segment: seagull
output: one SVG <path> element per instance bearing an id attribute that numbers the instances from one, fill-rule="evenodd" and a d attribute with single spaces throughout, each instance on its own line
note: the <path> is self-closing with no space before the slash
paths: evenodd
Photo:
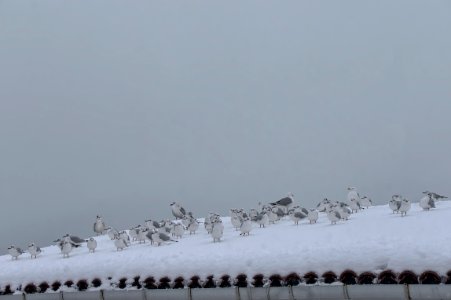
<path id="1" fill-rule="evenodd" d="M 368 208 L 368 207 L 372 206 L 372 201 L 369 197 L 365 196 L 362 197 L 360 202 L 361 206 Z"/>
<path id="2" fill-rule="evenodd" d="M 77 236 L 66 234 L 67 235 L 63 236 L 63 241 L 67 242 L 66 241 L 71 243 L 73 247 L 77 247 L 81 246 L 81 244 L 85 242 L 85 240 L 80 238 Z"/>
<path id="3" fill-rule="evenodd" d="M 72 243 L 64 239 L 60 245 L 61 253 L 63 254 L 63 258 L 67 258 L 69 257 L 69 253 L 71 252 L 73 248 Z"/>
<path id="4" fill-rule="evenodd" d="M 220 242 L 221 237 L 223 236 L 224 226 L 221 219 L 219 218 L 217 218 L 213 223 L 213 227 L 211 233 L 211 234 L 213 238 L 213 242 Z"/>
<path id="5" fill-rule="evenodd" d="M 148 233 L 149 229 L 145 227 L 139 227 L 136 229 L 137 233 L 136 239 L 140 244 L 142 243 L 146 243 L 147 235 L 147 231 Z"/>
<path id="6" fill-rule="evenodd" d="M 110 228 L 107 233 L 110 239 L 113 240 L 118 236 L 119 236 L 119 232 L 115 229 L 114 228 Z"/>
<path id="7" fill-rule="evenodd" d="M 245 236 L 246 234 L 249 235 L 249 234 L 252 229 L 252 223 L 249 217 L 245 217 L 244 219 L 243 217 L 243 221 L 240 227 L 241 234 L 239 235 Z"/>
<path id="8" fill-rule="evenodd" d="M 96 234 L 99 235 L 103 234 L 106 229 L 107 231 L 107 228 L 101 216 L 97 215 L 96 218 L 96 220 L 93 226 L 93 229 Z"/>
<path id="9" fill-rule="evenodd" d="M 398 213 L 401 205 L 402 197 L 401 195 L 393 195 L 391 200 L 389 202 L 389 206 L 393 213 Z"/>
<path id="10" fill-rule="evenodd" d="M 327 213 L 327 216 L 328 218 L 331 222 L 331 224 L 336 224 L 341 218 L 342 220 L 341 214 L 334 208 L 336 207 L 332 207 Z"/>
<path id="11" fill-rule="evenodd" d="M 28 251 L 30 254 L 32 259 L 33 257 L 36 258 L 37 258 L 37 254 L 38 256 L 41 252 L 41 251 L 40 247 L 36 246 L 35 243 L 30 243 L 28 246 Z"/>
<path id="12" fill-rule="evenodd" d="M 114 243 L 115 246 L 118 252 L 120 249 L 121 251 L 127 247 L 128 247 L 128 246 L 127 242 L 121 237 L 119 236 L 115 238 Z"/>
<path id="13" fill-rule="evenodd" d="M 432 193 L 428 193 L 426 197 L 425 195 L 422 199 L 421 198 L 419 204 L 422 209 L 423 207 L 423 210 L 429 210 L 436 207 L 435 204 L 435 197 L 433 197 Z"/>
<path id="14" fill-rule="evenodd" d="M 289 214 L 290 217 L 295 224 L 296 225 L 298 225 L 300 220 L 301 220 L 307 217 L 307 215 L 302 212 L 293 210 L 290 210 L 288 214 Z"/>
<path id="15" fill-rule="evenodd" d="M 242 220 L 241 222 L 241 218 L 242 219 L 240 215 L 240 210 L 236 209 L 231 209 L 230 212 L 231 219 L 231 223 L 235 229 L 236 230 L 238 230 L 240 228 Z"/>
<path id="16" fill-rule="evenodd" d="M 176 219 L 182 219 L 186 214 L 185 209 L 175 202 L 173 202 L 170 204 L 172 211 L 172 213 Z"/>
<path id="17" fill-rule="evenodd" d="M 428 191 L 426 191 L 422 193 L 428 195 L 430 194 L 432 197 L 433 198 L 436 200 L 444 199 L 448 198 L 448 197 L 440 195 L 436 193 Z"/>
<path id="18" fill-rule="evenodd" d="M 153 242 L 157 244 L 157 246 L 159 246 L 163 243 L 169 241 L 178 242 L 176 241 L 171 239 L 167 234 L 159 232 L 154 232 L 156 233 L 152 233 L 151 237 Z"/>
<path id="19" fill-rule="evenodd" d="M 267 213 L 265 212 L 261 212 L 260 214 L 259 212 L 255 218 L 255 221 L 259 224 L 260 228 L 262 227 L 264 228 L 269 225 L 269 218 Z"/>
<path id="20" fill-rule="evenodd" d="M 89 252 L 90 252 L 94 253 L 97 246 L 97 241 L 92 237 L 88 240 L 87 241 L 87 246 L 89 250 Z"/>
<path id="21" fill-rule="evenodd" d="M 178 223 L 174 223 L 176 224 L 173 224 L 173 228 L 172 230 L 174 237 L 178 238 L 182 238 L 182 237 L 184 233 L 184 229 L 183 224 Z"/>
<path id="22" fill-rule="evenodd" d="M 401 212 L 401 216 L 405 216 L 409 210 L 410 210 L 411 206 L 410 200 L 409 200 L 405 198 L 401 201 L 401 207 L 400 205 L 399 211 Z"/>
<path id="23" fill-rule="evenodd" d="M 13 260 L 17 260 L 20 255 L 24 253 L 21 248 L 17 247 L 16 247 L 13 245 L 11 245 L 8 249 L 9 254 L 11 255 Z"/>
<path id="24" fill-rule="evenodd" d="M 318 218 L 318 211 L 315 209 L 310 209 L 307 216 L 308 219 L 310 224 L 315 223 L 317 222 Z"/>
<path id="25" fill-rule="evenodd" d="M 317 210 L 320 212 L 326 212 L 328 209 L 331 203 L 329 199 L 325 198 L 320 202 L 319 202 L 317 206 Z"/>
<path id="26" fill-rule="evenodd" d="M 361 209 L 360 198 L 360 197 L 355 187 L 348 187 L 348 196 L 347 196 L 349 203 L 350 201 L 350 206 L 352 210 L 352 212 L 357 212 Z"/>
<path id="27" fill-rule="evenodd" d="M 286 210 L 287 213 L 289 208 L 293 203 L 293 200 L 294 196 L 292 193 L 288 193 L 287 197 L 285 197 L 275 202 L 269 203 L 272 205 L 278 205 L 284 207 Z"/>
<path id="28" fill-rule="evenodd" d="M 190 234 L 191 236 L 191 234 L 195 234 L 199 226 L 199 224 L 197 220 L 193 218 L 192 218 L 189 225 L 188 226 L 188 230 Z"/>

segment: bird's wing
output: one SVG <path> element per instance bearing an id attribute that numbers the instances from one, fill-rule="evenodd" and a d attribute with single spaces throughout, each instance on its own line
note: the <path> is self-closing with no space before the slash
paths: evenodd
<path id="1" fill-rule="evenodd" d="M 70 236 L 71 241 L 74 243 L 82 243 L 86 241 L 82 239 L 77 236 Z"/>
<path id="2" fill-rule="evenodd" d="M 159 236 L 161 240 L 166 241 L 170 240 L 170 237 L 165 234 L 161 233 L 160 234 Z"/>
<path id="3" fill-rule="evenodd" d="M 186 214 L 185 209 L 182 207 L 180 207 L 180 211 L 184 216 Z"/>
<path id="4" fill-rule="evenodd" d="M 435 208 L 435 203 L 433 199 L 431 198 L 429 198 L 428 204 L 431 208 Z"/>

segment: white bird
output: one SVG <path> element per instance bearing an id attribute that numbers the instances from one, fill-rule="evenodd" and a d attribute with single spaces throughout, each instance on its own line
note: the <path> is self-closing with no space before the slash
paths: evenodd
<path id="1" fill-rule="evenodd" d="M 72 243 L 66 240 L 67 241 L 63 241 L 61 245 L 61 253 L 63 254 L 63 258 L 67 258 L 69 257 L 69 253 L 71 252 L 73 248 Z"/>
<path id="2" fill-rule="evenodd" d="M 393 195 L 391 200 L 389 202 L 389 206 L 393 213 L 398 213 L 401 205 L 402 197 L 401 195 Z"/>
<path id="3" fill-rule="evenodd" d="M 96 220 L 93 226 L 93 229 L 96 234 L 99 235 L 103 234 L 106 229 L 107 231 L 107 228 L 104 221 L 103 220 L 101 216 L 97 215 L 96 218 Z"/>
<path id="4" fill-rule="evenodd" d="M 352 211 L 347 204 L 341 202 L 337 208 L 336 208 L 339 212 L 341 216 L 341 219 L 346 220 L 348 220 L 350 215 L 351 213 L 352 215 Z"/>
<path id="5" fill-rule="evenodd" d="M 372 200 L 368 197 L 366 196 L 362 196 L 364 197 L 361 197 L 360 203 L 362 207 L 368 208 L 368 207 L 372 206 Z"/>
<path id="6" fill-rule="evenodd" d="M 240 227 L 241 234 L 239 235 L 245 236 L 246 234 L 249 235 L 251 230 L 252 230 L 252 223 L 249 217 L 245 217 Z"/>
<path id="7" fill-rule="evenodd" d="M 411 205 L 410 200 L 404 198 L 401 202 L 401 207 L 400 205 L 399 211 L 401 212 L 401 216 L 403 216 L 407 214 L 407 211 L 409 211 L 411 207 Z"/>
<path id="8" fill-rule="evenodd" d="M 421 199 L 420 200 L 419 204 L 422 209 L 425 210 L 429 210 L 436 207 L 435 204 L 435 199 L 431 194 L 427 194 L 429 195 L 425 196 Z"/>
<path id="9" fill-rule="evenodd" d="M 237 230 L 240 228 L 241 224 L 241 218 L 239 214 L 239 210 L 233 209 L 230 210 L 231 222 L 232 226 Z"/>
<path id="10" fill-rule="evenodd" d="M 315 209 L 310 209 L 308 214 L 307 217 L 309 221 L 310 224 L 315 223 L 317 222 L 318 218 L 318 211 Z"/>
<path id="11" fill-rule="evenodd" d="M 361 209 L 360 198 L 360 197 L 355 187 L 349 187 L 348 190 L 349 191 L 348 194 L 347 198 L 350 203 L 350 205 L 352 212 L 357 212 Z"/>
<path id="12" fill-rule="evenodd" d="M 128 247 L 128 246 L 127 242 L 121 237 L 119 236 L 115 238 L 114 243 L 115 246 L 118 252 L 120 249 L 121 251 L 127 247 Z"/>
<path id="13" fill-rule="evenodd" d="M 179 203 L 173 202 L 170 204 L 172 211 L 172 213 L 176 219 L 182 219 L 186 214 L 186 213 L 185 209 L 178 204 Z"/>
<path id="14" fill-rule="evenodd" d="M 269 225 L 269 218 L 266 212 L 263 212 L 256 215 L 255 220 L 259 225 L 261 229 L 262 226 L 264 228 Z"/>
<path id="15" fill-rule="evenodd" d="M 107 233 L 110 239 L 113 240 L 117 237 L 119 236 L 119 232 L 115 229 L 114 228 L 110 228 Z"/>
<path id="16" fill-rule="evenodd" d="M 17 260 L 20 255 L 24 253 L 21 248 L 17 247 L 16 248 L 13 244 L 12 246 L 8 247 L 8 251 L 12 258 L 14 261 L 14 259 Z"/>
<path id="17" fill-rule="evenodd" d="M 28 251 L 30 254 L 32 259 L 33 257 L 36 258 L 37 258 L 37 254 L 38 256 L 41 252 L 41 251 L 40 247 L 36 246 L 36 244 L 34 243 L 30 243 L 28 246 Z"/>
<path id="18" fill-rule="evenodd" d="M 327 212 L 327 216 L 331 223 L 332 224 L 336 224 L 341 218 L 342 220 L 341 214 L 333 207 Z"/>
<path id="19" fill-rule="evenodd" d="M 288 213 L 289 208 L 291 207 L 294 201 L 294 196 L 292 193 L 288 193 L 287 197 L 285 197 L 275 202 L 269 204 L 274 205 L 276 205 L 281 206 L 285 208 L 285 213 Z"/>
<path id="20" fill-rule="evenodd" d="M 145 227 L 139 227 L 137 230 L 137 235 L 136 239 L 140 244 L 142 243 L 146 243 L 148 229 Z"/>
<path id="21" fill-rule="evenodd" d="M 120 232 L 119 233 L 119 238 L 121 238 L 126 244 L 126 246 L 130 245 L 130 237 L 126 231 L 124 230 Z"/>
<path id="22" fill-rule="evenodd" d="M 154 232 L 153 234 L 152 232 L 151 238 L 154 244 L 156 243 L 158 247 L 159 246 L 163 243 L 169 241 L 178 242 L 176 241 L 171 239 L 167 234 L 159 232 Z"/>
<path id="23" fill-rule="evenodd" d="M 179 224 L 173 224 L 173 233 L 176 238 L 182 238 L 182 237 L 184 233 L 184 228 L 182 224 L 178 223 Z"/>
<path id="24" fill-rule="evenodd" d="M 141 225 L 139 225 L 134 227 L 130 229 L 129 229 L 128 233 L 132 241 L 137 241 L 138 237 L 138 234 L 141 228 L 142 228 Z M 147 230 L 147 227 L 146 228 Z"/>
<path id="25" fill-rule="evenodd" d="M 88 240 L 87 241 L 87 246 L 89 250 L 89 252 L 90 252 L 94 253 L 96 248 L 97 248 L 97 241 L 92 237 Z"/>
<path id="26" fill-rule="evenodd" d="M 300 220 L 301 220 L 307 217 L 307 215 L 302 212 L 291 209 L 290 209 L 288 213 L 288 214 L 290 218 L 295 224 L 296 225 L 298 225 Z"/>
<path id="27" fill-rule="evenodd" d="M 198 229 L 199 225 L 198 221 L 196 219 L 192 218 L 189 225 L 188 226 L 188 230 L 190 234 L 191 236 L 191 234 L 195 234 Z"/>
<path id="28" fill-rule="evenodd" d="M 317 206 L 317 210 L 320 212 L 327 212 L 327 211 L 329 208 L 331 203 L 329 199 L 325 198 L 320 202 L 319 202 Z"/>
<path id="29" fill-rule="evenodd" d="M 213 242 L 220 242 L 221 237 L 222 239 L 224 228 L 224 226 L 220 218 L 219 218 L 214 222 L 213 223 L 213 227 L 211 233 L 211 234 L 213 238 Z"/>
<path id="30" fill-rule="evenodd" d="M 426 192 L 422 192 L 424 193 L 422 194 L 431 195 L 432 198 L 437 201 L 437 200 L 444 199 L 448 198 L 448 197 L 440 195 L 436 193 L 428 191 L 424 191 Z"/>

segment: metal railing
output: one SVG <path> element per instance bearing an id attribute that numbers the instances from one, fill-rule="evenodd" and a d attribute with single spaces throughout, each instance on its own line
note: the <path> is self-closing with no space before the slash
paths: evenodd
<path id="1" fill-rule="evenodd" d="M 366 299 L 370 300 L 401 299 L 411 300 L 420 299 L 451 299 L 451 285 L 379 285 L 341 285 L 323 286 L 319 285 L 311 286 L 281 287 L 253 288 L 254 287 L 241 288 L 183 289 L 151 290 L 114 290 L 78 292 L 65 292 L 53 293 L 8 295 L 0 296 L 0 300 L 208 300 L 212 299 L 217 300 L 257 300 L 261 299 L 268 300 L 301 300 L 305 299 L 322 300 L 342 299 L 347 300 L 353 300 Z"/>

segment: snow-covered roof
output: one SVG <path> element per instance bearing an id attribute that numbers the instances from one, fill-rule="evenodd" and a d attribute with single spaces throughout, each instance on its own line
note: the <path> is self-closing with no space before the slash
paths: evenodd
<path id="1" fill-rule="evenodd" d="M 186 284 L 192 276 L 197 275 L 204 282 L 208 275 L 213 275 L 217 280 L 226 273 L 234 280 L 239 274 L 245 274 L 250 284 L 255 274 L 262 274 L 267 279 L 273 274 L 280 274 L 283 278 L 291 272 L 302 276 L 311 271 L 323 280 L 323 273 L 330 271 L 336 274 L 338 280 L 343 271 L 352 270 L 358 277 L 367 272 L 379 276 L 383 271 L 392 270 L 397 281 L 402 270 L 410 270 L 417 276 L 429 269 L 443 276 L 450 269 L 451 255 L 451 232 L 448 225 L 451 214 L 451 202 L 439 201 L 435 210 L 423 211 L 415 202 L 406 216 L 402 217 L 398 214 L 393 214 L 387 205 L 371 207 L 352 215 L 348 221 L 342 221 L 332 226 L 325 215 L 321 213 L 317 224 L 309 224 L 307 220 L 296 226 L 287 218 L 265 228 L 260 228 L 255 224 L 250 236 L 240 236 L 231 224 L 229 217 L 222 217 L 225 228 L 221 243 L 214 243 L 210 235 L 201 227 L 195 235 L 186 234 L 176 242 L 171 242 L 161 246 L 134 243 L 123 251 L 117 251 L 113 243 L 107 235 L 96 237 L 98 247 L 95 253 L 89 253 L 86 246 L 74 249 L 69 258 L 63 258 L 58 247 L 54 246 L 44 247 L 43 252 L 37 259 L 30 259 L 29 254 L 24 254 L 17 260 L 12 260 L 9 255 L 0 256 L 0 290 L 8 286 L 13 290 L 31 283 L 37 285 L 46 282 L 50 285 L 56 281 L 63 283 L 69 280 L 76 285 L 81 279 L 86 280 L 92 289 L 92 279 L 100 279 L 102 289 L 116 289 L 120 279 L 126 279 L 126 285 L 131 286 L 135 277 L 139 276 L 141 282 L 152 276 L 158 284 L 160 278 L 167 276 L 172 281 L 179 276 L 184 277 Z"/>

